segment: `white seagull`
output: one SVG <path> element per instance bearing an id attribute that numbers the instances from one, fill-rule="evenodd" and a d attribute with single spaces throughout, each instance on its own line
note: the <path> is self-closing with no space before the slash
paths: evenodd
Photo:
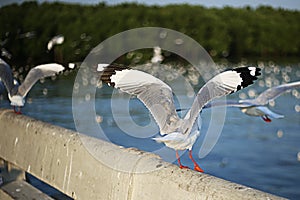
<path id="1" fill-rule="evenodd" d="M 161 48 L 159 46 L 155 46 L 153 50 L 153 57 L 151 58 L 151 62 L 152 64 L 156 64 L 162 62 L 164 58 L 161 54 Z"/>
<path id="2" fill-rule="evenodd" d="M 47 47 L 48 51 L 50 51 L 52 49 L 54 45 L 61 44 L 64 42 L 64 36 L 62 35 L 59 35 L 55 36 L 48 42 Z"/>
<path id="3" fill-rule="evenodd" d="M 164 143 L 168 147 L 173 148 L 176 152 L 176 156 L 180 168 L 188 168 L 181 164 L 178 150 L 189 150 L 189 156 L 194 164 L 195 171 L 204 172 L 195 161 L 192 156 L 192 147 L 200 133 L 195 122 L 205 104 L 215 98 L 230 94 L 251 84 L 256 80 L 258 75 L 260 75 L 260 69 L 255 67 L 243 67 L 225 71 L 217 75 L 206 83 L 199 91 L 193 103 L 191 108 L 182 120 L 179 116 L 176 111 L 174 103 L 172 89 L 165 83 L 159 79 L 147 73 L 140 71 L 127 68 L 129 67 L 115 65 L 99 64 L 97 69 L 100 73 L 100 79 L 109 85 L 119 89 L 124 92 L 128 93 L 132 95 L 136 95 L 139 100 L 141 100 L 151 113 L 159 127 L 162 137 L 157 138 L 153 138 L 155 141 Z"/>
<path id="4" fill-rule="evenodd" d="M 285 92 L 294 88 L 299 87 L 300 87 L 300 81 L 296 81 L 298 82 L 293 82 L 276 86 L 268 89 L 261 93 L 257 98 L 251 99 L 237 100 L 215 101 L 210 102 L 204 106 L 204 108 L 208 108 L 218 106 L 220 106 L 239 107 L 243 113 L 244 113 L 251 116 L 257 116 L 261 117 L 264 121 L 268 122 L 272 122 L 271 121 L 270 117 L 275 119 L 279 118 L 283 118 L 285 116 L 275 113 L 267 108 L 266 106 L 269 102 L 269 101 L 273 100 L 281 95 Z"/>
<path id="5" fill-rule="evenodd" d="M 10 67 L 6 62 L 1 59 L 0 60 L 0 78 L 2 82 L 3 82 L 8 93 L 8 96 L 12 106 L 13 106 L 16 113 L 20 114 L 20 106 L 24 106 L 25 102 L 25 98 L 27 94 L 30 90 L 33 85 L 40 79 L 46 77 L 52 76 L 59 72 L 60 72 L 65 69 L 62 65 L 54 63 L 39 65 L 31 69 L 27 75 L 24 81 L 21 85 L 17 84 L 14 84 L 14 80 L 11 68 Z M 16 111 L 15 106 L 19 107 L 19 111 Z"/>

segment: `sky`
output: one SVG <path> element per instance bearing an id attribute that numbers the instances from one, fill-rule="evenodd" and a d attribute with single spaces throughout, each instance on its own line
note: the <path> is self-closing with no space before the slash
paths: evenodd
<path id="1" fill-rule="evenodd" d="M 292 10 L 300 10 L 300 0 L 106 0 L 105 2 L 108 4 L 117 4 L 125 2 L 134 2 L 141 3 L 149 5 L 157 5 L 176 4 L 187 3 L 195 5 L 201 5 L 207 7 L 214 7 L 221 8 L 225 6 L 240 7 L 250 6 L 254 8 L 260 5 L 267 5 L 271 6 L 275 8 L 279 8 L 279 7 Z M 50 2 L 59 1 L 71 3 L 92 4 L 96 4 L 104 1 L 102 0 L 47 0 L 38 0 L 38 2 Z M 13 3 L 21 3 L 25 0 L 0 0 L 0 6 L 7 5 Z"/>

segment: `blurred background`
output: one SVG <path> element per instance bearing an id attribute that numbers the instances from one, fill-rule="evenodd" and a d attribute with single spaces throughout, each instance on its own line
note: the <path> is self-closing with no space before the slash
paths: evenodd
<path id="1" fill-rule="evenodd" d="M 183 33 L 194 39 L 205 48 L 220 69 L 230 68 L 242 65 L 254 65 L 262 68 L 262 77 L 252 86 L 228 97 L 232 99 L 254 98 L 268 88 L 286 83 L 300 80 L 300 2 L 291 0 L 284 1 L 268 0 L 262 4 L 258 1 L 226 1 L 188 1 L 175 0 L 159 1 L 116 1 L 102 2 L 94 0 L 84 1 L 71 0 L 67 1 L 16 1 L 0 1 L 0 57 L 12 67 L 16 78 L 22 82 L 30 69 L 36 65 L 49 62 L 61 63 L 67 68 L 62 75 L 39 81 L 28 94 L 27 103 L 22 111 L 26 115 L 54 124 L 75 130 L 72 112 L 72 94 L 74 82 L 79 65 L 94 47 L 109 37 L 132 28 L 155 26 L 172 29 Z M 225 125 L 220 138 L 212 152 L 204 158 L 197 160 L 207 173 L 248 186 L 274 194 L 292 199 L 300 199 L 300 116 L 299 87 L 271 102 L 268 108 L 285 116 L 283 119 L 275 119 L 270 123 L 266 123 L 260 118 L 246 116 L 236 108 L 228 108 Z M 113 143 L 128 147 L 137 147 L 148 152 L 161 147 L 149 138 L 141 139 L 128 136 L 119 129 L 110 110 L 112 89 L 104 85 L 97 89 L 96 101 L 97 119 Z M 161 49 L 163 71 L 170 70 L 175 74 L 167 75 L 165 79 L 175 79 L 178 74 L 186 77 L 196 91 L 204 84 L 201 76 L 183 58 Z M 125 54 L 117 59 L 117 63 L 143 66 L 143 64 L 151 63 L 154 49 L 143 49 Z M 137 124 L 144 125 L 150 121 L 150 116 L 146 108 L 139 101 L 132 99 L 130 107 L 130 113 Z M 210 110 L 205 110 L 202 114 L 202 133 L 194 148 L 199 149 L 210 120 Z M 29 180 L 56 199 L 67 198 L 30 176 Z M 6 93 L 0 96 L 0 106 L 10 108 Z M 192 166 L 186 154 L 182 158 L 183 163 Z M 192 98 L 183 91 L 182 98 Z M 125 98 L 122 93 L 119 98 Z"/>
<path id="2" fill-rule="evenodd" d="M 151 26 L 169 28 L 183 33 L 193 38 L 207 50 L 213 58 L 217 60 L 224 59 L 238 63 L 243 58 L 255 58 L 259 57 L 265 60 L 272 58 L 280 59 L 296 57 L 300 55 L 299 23 L 300 15 L 298 11 L 299 3 L 294 1 L 295 9 L 287 9 L 263 5 L 252 7 L 246 4 L 242 7 L 231 7 L 227 6 L 220 8 L 191 4 L 177 4 L 185 1 L 169 1 L 170 4 L 159 4 L 155 1 L 147 1 L 147 4 L 122 2 L 116 4 L 92 1 L 95 4 L 80 4 L 46 1 L 32 1 L 12 4 L 15 1 L 8 1 L 11 3 L 0 8 L 0 21 L 1 25 L 0 38 L 1 54 L 13 65 L 30 65 L 44 62 L 55 61 L 63 63 L 82 61 L 91 49 L 107 38 L 123 31 L 134 28 Z M 64 45 L 58 45 L 47 51 L 46 46 L 49 40 L 56 35 L 63 35 L 65 39 Z M 152 54 L 144 54 L 142 60 L 147 60 Z"/>

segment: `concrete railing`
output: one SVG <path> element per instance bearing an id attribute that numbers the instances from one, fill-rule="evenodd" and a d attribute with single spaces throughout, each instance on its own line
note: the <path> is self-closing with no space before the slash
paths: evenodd
<path id="1" fill-rule="evenodd" d="M 33 119 L 23 115 L 17 115 L 9 110 L 0 110 L 0 158 L 10 163 L 31 174 L 75 199 L 132 199 L 136 200 L 153 199 L 242 199 L 282 199 L 276 196 L 205 174 L 186 169 L 181 169 L 177 166 L 163 161 L 157 156 L 153 154 L 144 152 L 134 149 L 123 148 L 107 142 L 85 136 L 69 130 Z M 104 164 L 95 158 L 104 158 L 112 160 L 115 165 L 126 166 L 130 170 L 126 172 L 116 170 Z M 91 142 L 95 151 L 91 155 L 82 142 L 84 140 Z M 144 168 L 157 170 L 150 170 L 146 173 L 134 173 Z"/>

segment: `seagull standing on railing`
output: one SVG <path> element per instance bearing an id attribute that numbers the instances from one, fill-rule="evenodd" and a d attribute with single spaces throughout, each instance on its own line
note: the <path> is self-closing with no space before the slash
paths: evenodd
<path id="1" fill-rule="evenodd" d="M 27 75 L 24 81 L 21 85 L 15 85 L 13 76 L 12 71 L 9 65 L 4 61 L 0 58 L 0 78 L 2 82 L 3 82 L 8 93 L 8 96 L 12 106 L 14 107 L 14 111 L 19 114 L 21 114 L 20 109 L 20 107 L 24 106 L 25 102 L 25 98 L 27 94 L 30 90 L 31 88 L 39 79 L 55 75 L 55 74 L 60 72 L 65 69 L 62 65 L 54 63 L 39 65 L 31 69 Z M 16 105 L 18 108 L 18 110 L 16 110 Z"/>
<path id="2" fill-rule="evenodd" d="M 137 96 L 150 111 L 159 127 L 162 137 L 157 138 L 153 138 L 155 141 L 163 143 L 176 151 L 176 156 L 180 168 L 188 168 L 182 165 L 178 154 L 178 150 L 189 150 L 189 156 L 194 164 L 194 168 L 196 171 L 203 172 L 203 171 L 193 158 L 192 155 L 192 147 L 200 133 L 198 129 L 197 123 L 195 123 L 204 105 L 208 102 L 215 98 L 227 95 L 243 88 L 253 83 L 260 74 L 260 69 L 255 67 L 243 67 L 225 71 L 217 75 L 206 83 L 198 92 L 190 110 L 187 113 L 183 119 L 179 117 L 176 111 L 174 103 L 172 89 L 165 83 L 159 79 L 147 73 L 122 66 L 99 64 L 97 69 L 100 73 L 100 79 L 109 85 L 119 89 L 124 92 Z"/>
<path id="3" fill-rule="evenodd" d="M 261 117 L 264 121 L 269 122 L 271 122 L 270 116 L 272 118 L 282 118 L 285 116 L 275 113 L 267 108 L 265 105 L 269 103 L 269 101 L 274 100 L 285 92 L 294 88 L 300 87 L 300 81 L 296 81 L 298 82 L 295 82 L 279 85 L 268 89 L 261 93 L 258 97 L 254 99 L 234 100 L 218 101 L 214 101 L 210 102 L 203 107 L 206 108 L 214 107 L 218 106 L 239 107 L 243 113 L 244 113 L 251 116 L 257 116 Z"/>

